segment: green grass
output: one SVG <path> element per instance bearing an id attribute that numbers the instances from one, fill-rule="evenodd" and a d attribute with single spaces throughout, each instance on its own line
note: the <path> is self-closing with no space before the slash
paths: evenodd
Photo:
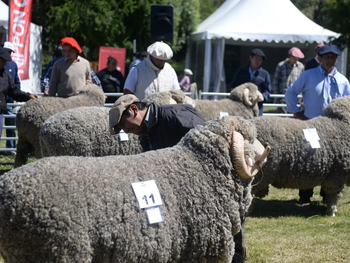
<path id="1" fill-rule="evenodd" d="M 298 190 L 282 189 L 278 189 L 271 187 L 269 196 L 264 199 L 255 199 L 253 208 L 251 213 L 247 218 L 245 224 L 245 234 L 247 250 L 247 263 L 260 262 L 276 262 L 290 263 L 299 262 L 322 263 L 349 262 L 350 258 L 350 224 L 349 220 L 350 216 L 350 192 L 349 188 L 345 188 L 344 195 L 338 202 L 338 212 L 334 218 L 325 216 L 326 208 L 321 202 L 322 198 L 318 195 L 320 188 L 315 188 L 314 193 L 315 193 L 310 206 L 302 207 L 296 205 L 298 197 Z"/>
<path id="2" fill-rule="evenodd" d="M 255 199 L 252 207 L 252 211 L 245 221 L 245 239 L 247 250 L 247 263 L 294 263 L 298 262 L 307 263 L 325 263 L 350 262 L 350 188 L 345 188 L 343 197 L 338 201 L 338 212 L 334 218 L 325 216 L 326 208 L 321 202 L 321 198 L 319 194 L 320 187 L 315 188 L 315 193 L 310 206 L 302 207 L 296 205 L 298 197 L 298 190 L 282 189 L 278 189 L 270 187 L 269 195 L 263 199 Z M 0 175 L 13 168 L 14 160 L 14 156 L 8 156 L 0 155 Z M 30 158 L 30 163 L 36 159 Z M 4 262 L 0 258 L 0 263 Z"/>

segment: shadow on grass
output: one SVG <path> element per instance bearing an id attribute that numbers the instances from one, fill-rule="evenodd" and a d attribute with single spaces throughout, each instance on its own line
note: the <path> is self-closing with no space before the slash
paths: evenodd
<path id="1" fill-rule="evenodd" d="M 283 216 L 295 216 L 308 218 L 317 215 L 321 215 L 321 216 L 326 214 L 326 206 L 321 203 L 317 201 L 311 202 L 309 206 L 302 207 L 298 205 L 296 200 L 267 200 L 254 198 L 253 202 L 250 209 L 249 217 L 257 217 L 255 218 L 264 217 L 275 217 L 275 218 Z"/>

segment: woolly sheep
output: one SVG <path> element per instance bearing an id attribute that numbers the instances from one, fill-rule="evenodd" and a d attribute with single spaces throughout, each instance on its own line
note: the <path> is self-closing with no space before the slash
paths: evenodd
<path id="1" fill-rule="evenodd" d="M 76 156 L 88 156 L 127 155 L 137 154 L 143 152 L 137 135 L 129 134 L 129 141 L 121 141 L 118 135 L 110 136 L 108 116 L 109 109 L 102 107 L 80 107 L 69 110 L 60 112 L 50 117 L 42 126 L 39 137 L 40 142 L 41 156 L 45 157 L 52 156 L 61 156 L 65 155 Z M 143 101 L 147 103 L 155 102 L 159 105 L 169 104 L 172 100 L 175 103 L 182 103 L 191 102 L 180 89 L 178 90 L 168 91 L 150 94 Z"/>
<path id="2" fill-rule="evenodd" d="M 252 120 L 256 127 L 258 132 L 257 139 L 265 145 L 271 145 L 272 149 L 269 158 L 269 162 L 265 165 L 263 174 L 256 176 L 253 189 L 253 194 L 258 197 L 263 197 L 268 194 L 268 188 L 269 184 L 279 188 L 309 189 L 321 185 L 327 196 L 325 202 L 327 206 L 327 215 L 334 216 L 337 210 L 337 199 L 342 196 L 342 191 L 345 185 L 350 183 L 350 141 L 348 133 L 350 126 L 350 96 L 337 99 L 331 102 L 324 110 L 324 117 L 318 117 L 305 121 L 290 118 L 268 117 L 259 117 Z M 310 143 L 306 141 L 302 129 L 315 128 L 320 138 L 319 142 L 321 147 L 315 149 L 311 148 Z"/>
<path id="3" fill-rule="evenodd" d="M 57 113 L 50 117 L 43 125 L 39 136 L 42 157 L 67 155 L 74 156 L 94 156 L 119 155 L 130 155 L 142 152 L 142 148 L 137 135 L 129 134 L 129 140 L 125 141 L 121 141 L 119 135 L 110 135 L 108 116 L 109 109 L 102 107 L 79 107 Z"/>
<path id="4" fill-rule="evenodd" d="M 220 117 L 220 112 L 227 112 L 231 116 L 241 116 L 247 119 L 249 119 L 259 115 L 258 102 L 263 100 L 262 94 L 258 91 L 258 87 L 252 83 L 245 83 L 233 89 L 230 94 L 229 99 L 222 99 L 217 101 L 195 100 L 195 107 L 200 116 L 206 121 L 216 118 Z"/>
<path id="5" fill-rule="evenodd" d="M 176 146 L 131 156 L 81 157 L 64 156 L 44 158 L 10 171 L 0 178 L 0 252 L 6 263 L 41 262 L 126 262 L 132 263 L 153 262 L 220 262 L 231 263 L 234 252 L 233 235 L 240 231 L 240 218 L 247 210 L 251 202 L 251 178 L 258 170 L 257 164 L 266 157 L 264 153 L 254 166 L 247 166 L 259 157 L 264 149 L 260 144 L 259 150 L 252 147 L 256 132 L 253 126 L 241 118 L 229 117 L 191 130 Z M 130 184 L 154 179 L 161 193 L 163 222 L 148 225 L 145 210 L 140 210 Z"/>
<path id="6" fill-rule="evenodd" d="M 143 102 L 149 103 L 154 102 L 159 105 L 172 104 L 182 104 L 186 103 L 187 97 L 181 90 L 168 90 L 170 91 L 159 92 L 153 93 L 146 96 L 143 100 Z"/>
<path id="7" fill-rule="evenodd" d="M 88 84 L 76 95 L 68 98 L 48 97 L 43 97 L 36 100 L 31 100 L 19 109 L 16 119 L 16 124 L 18 132 L 18 137 L 17 152 L 15 160 L 15 167 L 19 167 L 27 162 L 28 156 L 29 153 L 33 152 L 37 158 L 41 158 L 41 154 L 39 140 L 39 133 L 43 123 L 52 115 L 63 110 L 69 109 L 81 106 L 103 106 L 105 101 L 105 96 L 102 90 L 94 84 Z"/>

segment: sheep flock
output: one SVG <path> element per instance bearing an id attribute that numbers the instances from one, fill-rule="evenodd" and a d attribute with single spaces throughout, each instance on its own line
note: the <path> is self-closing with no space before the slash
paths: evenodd
<path id="1" fill-rule="evenodd" d="M 110 135 L 108 123 L 108 108 L 103 107 L 105 99 L 103 92 L 94 85 L 88 85 L 75 96 L 66 99 L 54 98 L 41 98 L 26 103 L 17 114 L 18 146 L 14 169 L 0 177 L 0 254 L 6 263 L 39 262 L 218 262 L 231 263 L 234 253 L 234 235 L 240 231 L 240 218 L 248 213 L 253 197 L 262 198 L 269 194 L 269 185 L 279 188 L 306 189 L 321 186 L 326 195 L 325 202 L 327 215 L 336 216 L 338 202 L 345 186 L 350 186 L 350 140 L 347 134 L 350 127 L 350 96 L 333 100 L 324 110 L 324 116 L 305 121 L 283 117 L 258 116 L 258 103 L 263 97 L 254 84 L 246 83 L 232 90 L 228 98 L 216 101 L 194 100 L 184 95 L 182 91 L 170 91 L 149 95 L 143 101 L 147 103 L 167 104 L 184 103 L 191 104 L 207 123 L 203 126 L 199 126 L 188 132 L 176 146 L 155 151 L 143 152 L 138 136 L 128 134 L 128 140 L 122 140 L 121 135 Z M 154 180 L 158 187 L 163 202 L 159 207 L 164 221 L 151 225 L 144 209 L 140 208 L 131 184 Z M 314 148 L 305 137 L 304 129 L 316 129 L 319 139 L 320 148 Z M 39 160 L 26 165 L 28 156 L 32 151 Z M 227 112 L 229 117 L 220 118 L 220 112 Z"/>

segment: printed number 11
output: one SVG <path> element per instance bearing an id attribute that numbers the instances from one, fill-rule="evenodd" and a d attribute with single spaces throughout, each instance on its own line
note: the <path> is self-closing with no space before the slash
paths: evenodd
<path id="1" fill-rule="evenodd" d="M 154 203 L 155 203 L 153 194 L 151 194 L 147 199 L 147 197 L 145 194 L 142 199 L 144 199 L 146 204 L 147 206 L 148 204 L 148 198 L 153 200 L 151 201 Z"/>

